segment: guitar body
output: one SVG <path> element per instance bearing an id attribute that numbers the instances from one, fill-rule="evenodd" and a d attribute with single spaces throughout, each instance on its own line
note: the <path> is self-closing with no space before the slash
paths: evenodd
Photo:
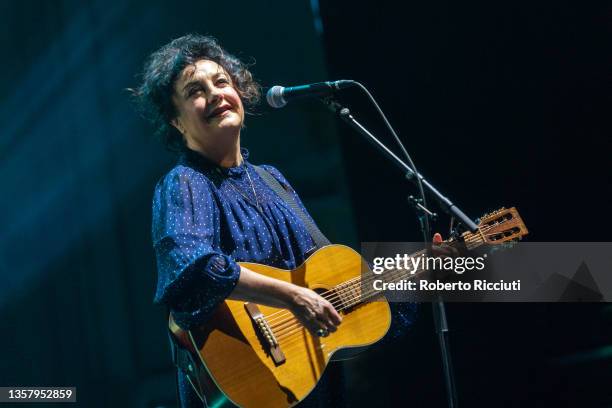
<path id="1" fill-rule="evenodd" d="M 183 331 L 171 321 L 171 329 L 181 346 L 193 354 L 193 374 L 187 376 L 200 396 L 204 394 L 210 407 L 237 405 L 243 407 L 288 407 L 296 404 L 307 396 L 314 388 L 330 360 L 342 359 L 381 339 L 389 329 L 391 318 L 389 306 L 384 297 L 370 302 L 364 302 L 341 312 L 343 320 L 337 331 L 325 337 L 314 336 L 305 327 L 290 321 L 293 317 L 290 312 L 275 308 L 256 305 L 278 338 L 277 347 L 283 358 L 272 355 L 269 344 L 243 301 L 226 300 L 217 310 L 206 325 L 187 332 Z M 299 285 L 319 292 L 323 292 L 361 275 L 362 261 L 360 255 L 350 248 L 339 245 L 331 245 L 320 249 L 295 270 L 289 271 L 258 264 L 240 263 L 244 267 L 267 276 Z M 274 329 L 274 320 L 279 321 L 279 316 L 286 316 L 287 322 Z M 197 389 L 198 381 L 204 389 Z"/>

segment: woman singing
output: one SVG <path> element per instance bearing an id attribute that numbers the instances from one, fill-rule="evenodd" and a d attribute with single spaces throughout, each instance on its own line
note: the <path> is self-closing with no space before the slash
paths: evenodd
<path id="1" fill-rule="evenodd" d="M 174 40 L 151 55 L 145 65 L 142 84 L 134 91 L 138 101 L 168 146 L 179 152 L 178 163 L 159 182 L 154 191 L 152 236 L 158 267 L 158 282 L 154 302 L 167 305 L 178 325 L 185 330 L 204 323 L 219 304 L 227 298 L 288 309 L 314 333 L 334 332 L 343 319 L 330 303 L 312 290 L 261 275 L 238 265 L 240 261 L 260 263 L 290 270 L 301 264 L 317 248 L 308 230 L 295 211 L 268 186 L 249 162 L 248 151 L 241 147 L 241 130 L 244 126 L 245 108 L 257 104 L 260 94 L 259 86 L 243 63 L 223 49 L 214 38 L 198 35 L 188 35 Z M 301 406 L 329 406 L 341 403 L 337 395 L 325 390 L 326 384 L 320 384 Z M 179 388 L 182 407 L 202 406 L 202 402 L 192 390 L 183 375 L 179 372 Z M 272 166 L 260 166 L 288 191 L 307 215 L 300 199 L 280 172 Z M 338 373 L 329 373 L 322 383 L 340 381 Z"/>

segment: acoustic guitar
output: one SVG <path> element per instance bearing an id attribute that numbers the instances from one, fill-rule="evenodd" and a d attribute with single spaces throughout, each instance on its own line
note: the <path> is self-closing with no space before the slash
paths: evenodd
<path id="1" fill-rule="evenodd" d="M 332 303 L 343 319 L 337 331 L 323 337 L 315 336 L 301 324 L 290 311 L 282 309 L 227 299 L 216 310 L 206 325 L 187 331 L 180 329 L 170 315 L 169 327 L 177 342 L 188 357 L 186 375 L 198 395 L 209 407 L 282 408 L 293 406 L 305 398 L 315 387 L 330 360 L 339 360 L 348 358 L 381 339 L 389 329 L 391 318 L 389 305 L 380 292 L 364 290 L 372 285 L 362 284 L 372 275 L 362 274 L 362 257 L 348 246 L 330 245 L 316 251 L 299 267 L 290 271 L 253 263 L 240 263 L 240 265 L 258 273 L 315 290 Z M 477 232 L 464 232 L 460 239 L 469 250 L 485 244 L 493 245 L 521 239 L 528 231 L 515 208 L 501 209 L 481 217 Z M 415 279 L 420 272 L 410 276 L 397 270 L 391 279 Z"/>

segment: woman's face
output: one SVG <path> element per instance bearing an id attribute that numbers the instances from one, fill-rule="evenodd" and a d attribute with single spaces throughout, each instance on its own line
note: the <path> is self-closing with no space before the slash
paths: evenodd
<path id="1" fill-rule="evenodd" d="M 173 98 L 178 113 L 177 117 L 172 123 L 184 136 L 189 147 L 200 147 L 213 146 L 225 138 L 231 138 L 238 135 L 244 120 L 244 108 L 239 95 L 233 84 L 230 76 L 222 66 L 212 61 L 202 59 L 184 69 L 175 83 L 175 91 Z"/>

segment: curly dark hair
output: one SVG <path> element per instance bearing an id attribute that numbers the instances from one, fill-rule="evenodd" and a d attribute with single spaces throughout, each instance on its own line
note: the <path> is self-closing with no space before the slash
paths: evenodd
<path id="1" fill-rule="evenodd" d="M 130 89 L 137 105 L 143 116 L 151 122 L 156 130 L 156 134 L 170 150 L 180 150 L 186 145 L 182 135 L 171 125 L 171 121 L 176 118 L 177 113 L 176 108 L 172 100 L 176 80 L 185 67 L 203 59 L 214 61 L 225 69 L 231 77 L 233 84 L 241 98 L 245 108 L 250 109 L 258 103 L 261 93 L 261 87 L 254 79 L 246 64 L 242 62 L 235 56 L 225 51 L 213 37 L 196 34 L 189 34 L 173 40 L 150 55 L 145 63 L 142 75 L 142 82 L 138 88 Z"/>

